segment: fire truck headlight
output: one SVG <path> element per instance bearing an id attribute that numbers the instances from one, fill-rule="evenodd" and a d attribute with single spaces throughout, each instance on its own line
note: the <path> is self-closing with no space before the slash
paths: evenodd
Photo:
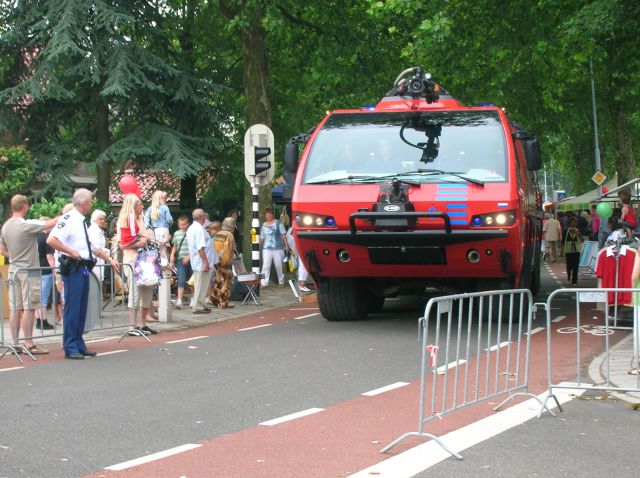
<path id="1" fill-rule="evenodd" d="M 500 212 L 473 216 L 471 220 L 471 225 L 475 227 L 490 226 L 510 226 L 514 224 L 516 219 L 515 211 L 506 211 L 504 212 Z"/>
<path id="2" fill-rule="evenodd" d="M 295 218 L 296 224 L 300 227 L 317 227 L 321 228 L 330 227 L 335 227 L 336 223 L 335 219 L 331 216 L 326 216 L 317 214 L 301 213 L 296 213 Z"/>

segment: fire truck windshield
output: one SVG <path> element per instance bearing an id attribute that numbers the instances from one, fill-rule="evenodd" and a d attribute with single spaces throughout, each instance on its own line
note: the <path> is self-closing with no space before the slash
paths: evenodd
<path id="1" fill-rule="evenodd" d="M 343 182 L 365 182 L 360 180 L 366 178 L 366 182 L 385 182 L 391 176 L 399 176 L 416 183 L 441 182 L 472 182 L 479 184 L 490 182 L 505 182 L 508 174 L 504 131 L 497 111 L 383 112 L 336 113 L 329 117 L 318 133 L 307 156 L 303 182 L 307 184 L 326 184 Z"/>

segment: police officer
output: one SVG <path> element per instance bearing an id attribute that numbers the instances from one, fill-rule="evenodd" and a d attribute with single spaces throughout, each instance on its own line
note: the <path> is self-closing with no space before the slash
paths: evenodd
<path id="1" fill-rule="evenodd" d="M 95 255 L 109 264 L 117 271 L 119 270 L 117 262 L 103 251 L 91 248 L 86 229 L 85 218 L 91 211 L 93 200 L 93 194 L 88 189 L 78 189 L 73 196 L 73 208 L 59 220 L 56 228 L 50 233 L 47 243 L 62 254 L 61 259 L 61 274 L 64 286 L 64 300 L 63 321 L 64 325 L 63 344 L 66 359 L 83 359 L 87 356 L 95 356 L 96 352 L 88 351 L 82 336 L 84 332 L 87 308 L 89 287 L 89 274 Z M 63 271 L 65 262 L 68 262 L 68 270 Z"/>

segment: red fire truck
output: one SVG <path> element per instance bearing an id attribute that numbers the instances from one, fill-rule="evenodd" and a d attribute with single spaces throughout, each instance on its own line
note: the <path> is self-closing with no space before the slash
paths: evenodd
<path id="1" fill-rule="evenodd" d="M 538 139 L 510 120 L 501 109 L 493 105 L 465 106 L 416 66 L 401 73 L 386 96 L 375 106 L 354 110 L 340 110 L 329 113 L 310 133 L 292 138 L 285 150 L 284 176 L 294 185 L 292 203 L 294 234 L 300 254 L 318 288 L 318 300 L 321 313 L 328 320 L 358 319 L 382 308 L 386 297 L 409 291 L 422 292 L 426 287 L 449 288 L 466 292 L 507 288 L 529 288 L 536 293 L 540 283 L 540 241 L 543 210 L 536 172 L 542 166 Z M 300 158 L 298 143 L 307 143 Z"/>

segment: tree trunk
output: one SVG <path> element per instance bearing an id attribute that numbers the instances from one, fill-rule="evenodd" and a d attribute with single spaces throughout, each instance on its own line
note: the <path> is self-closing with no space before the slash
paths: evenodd
<path id="1" fill-rule="evenodd" d="M 102 100 L 98 98 L 97 103 L 97 120 L 96 129 L 97 151 L 98 156 L 104 152 L 109 146 L 109 130 L 108 107 L 106 103 Z M 109 188 L 111 181 L 111 171 L 112 163 L 109 161 L 103 161 L 97 165 L 97 193 L 96 197 L 101 201 L 109 203 Z"/>
<path id="2" fill-rule="evenodd" d="M 271 127 L 271 110 L 268 92 L 268 63 L 266 47 L 266 33 L 261 23 L 263 15 L 262 6 L 257 6 L 249 16 L 251 20 L 248 26 L 241 31 L 243 63 L 243 76 L 246 100 L 247 104 L 246 115 L 248 127 L 260 123 Z M 245 258 L 251 258 L 252 247 L 251 242 L 252 198 L 251 185 L 246 181 L 244 191 L 244 220 L 243 225 L 244 237 L 243 252 Z M 259 188 L 259 211 L 272 204 L 271 185 L 267 185 Z M 250 266 L 250 260 L 246 264 Z"/>

